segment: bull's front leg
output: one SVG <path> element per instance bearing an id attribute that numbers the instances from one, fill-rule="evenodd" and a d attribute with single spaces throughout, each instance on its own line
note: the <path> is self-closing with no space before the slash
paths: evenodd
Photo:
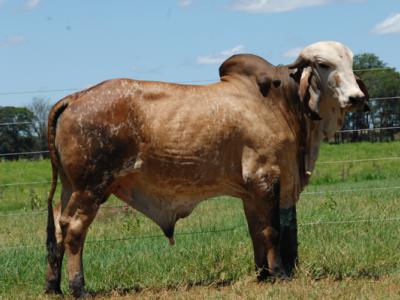
<path id="1" fill-rule="evenodd" d="M 298 251 L 297 228 L 296 205 L 288 208 L 280 208 L 280 252 L 283 264 L 285 270 L 287 275 L 292 276 L 295 268 L 298 262 Z"/>
<path id="2" fill-rule="evenodd" d="M 280 199 L 280 183 L 279 178 L 275 178 L 272 182 L 268 184 L 262 181 L 254 183 L 252 190 L 252 196 L 244 200 L 244 207 L 250 233 L 253 244 L 255 261 L 259 280 L 265 280 L 270 276 L 282 278 L 286 278 L 280 255 L 280 213 L 279 209 Z"/>

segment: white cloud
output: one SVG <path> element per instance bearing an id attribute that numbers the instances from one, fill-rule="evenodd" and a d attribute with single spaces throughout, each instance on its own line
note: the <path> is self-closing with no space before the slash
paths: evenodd
<path id="1" fill-rule="evenodd" d="M 291 58 L 298 57 L 299 54 L 303 48 L 299 47 L 295 47 L 297 48 L 293 48 L 288 50 L 281 55 L 286 58 Z"/>
<path id="2" fill-rule="evenodd" d="M 40 4 L 41 0 L 26 0 L 24 6 L 25 9 L 28 10 L 32 10 L 34 9 Z"/>
<path id="3" fill-rule="evenodd" d="M 20 35 L 13 35 L 8 37 L 2 41 L 0 41 L 0 48 L 6 48 L 11 46 L 20 44 L 24 42 L 24 37 Z"/>
<path id="4" fill-rule="evenodd" d="M 330 3 L 361 3 L 366 1 L 364 0 L 233 0 L 231 6 L 235 10 L 248 12 L 255 13 L 272 13 L 283 12 L 298 9 L 298 8 L 329 4 Z"/>
<path id="5" fill-rule="evenodd" d="M 192 4 L 192 0 L 180 0 L 178 1 L 180 6 L 182 7 L 186 7 L 191 5 Z"/>
<path id="6" fill-rule="evenodd" d="M 377 24 L 372 30 L 373 33 L 380 34 L 400 33 L 400 13 L 397 13 L 390 16 L 380 23 Z"/>
<path id="7" fill-rule="evenodd" d="M 206 56 L 199 56 L 197 59 L 197 63 L 200 64 L 219 64 L 229 57 L 240 52 L 244 49 L 244 45 L 238 45 L 230 49 L 224 50 L 217 54 L 214 54 Z"/>

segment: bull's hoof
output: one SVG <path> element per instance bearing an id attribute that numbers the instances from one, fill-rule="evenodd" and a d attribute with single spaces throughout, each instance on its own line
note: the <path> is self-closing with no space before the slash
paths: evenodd
<path id="1" fill-rule="evenodd" d="M 290 279 L 289 277 L 282 268 L 274 268 L 273 270 L 263 269 L 260 270 L 257 275 L 257 280 L 260 282 L 272 282 L 289 280 Z"/>
<path id="2" fill-rule="evenodd" d="M 60 282 L 56 280 L 52 281 L 46 281 L 45 292 L 45 294 L 54 295 L 61 295 L 62 293 L 60 286 Z"/>
<path id="3" fill-rule="evenodd" d="M 84 285 L 84 281 L 83 276 L 79 275 L 69 282 L 69 287 L 70 291 L 74 298 L 79 299 L 87 297 L 88 297 L 91 295 L 85 290 Z"/>
<path id="4" fill-rule="evenodd" d="M 263 282 L 267 281 L 270 277 L 270 274 L 267 268 L 262 268 L 257 271 L 257 279 L 259 282 Z"/>
<path id="5" fill-rule="evenodd" d="M 71 293 L 74 298 L 77 299 L 81 299 L 91 297 L 91 294 L 86 291 L 84 287 L 82 287 L 80 288 L 74 289 L 70 288 Z"/>

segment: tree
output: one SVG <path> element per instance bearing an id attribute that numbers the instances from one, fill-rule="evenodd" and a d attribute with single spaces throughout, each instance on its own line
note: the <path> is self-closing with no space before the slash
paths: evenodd
<path id="1" fill-rule="evenodd" d="M 47 122 L 48 114 L 51 108 L 49 101 L 42 98 L 34 98 L 31 103 L 28 107 L 33 114 L 34 118 L 33 129 L 36 136 L 37 136 L 35 149 L 41 151 L 47 150 Z"/>
<path id="2" fill-rule="evenodd" d="M 360 77 L 366 85 L 368 89 L 371 98 L 393 97 L 400 96 L 400 74 L 393 68 L 389 68 L 386 63 L 382 61 L 379 57 L 372 53 L 362 53 L 354 56 L 353 68 L 356 75 Z M 344 127 L 346 129 L 358 129 L 374 127 L 375 128 L 400 126 L 400 99 L 387 99 L 383 100 L 370 100 L 371 113 L 367 115 L 363 113 L 351 113 L 347 115 Z M 386 130 L 379 134 L 379 139 L 393 139 L 396 130 Z M 361 140 L 357 132 L 352 134 L 352 140 Z"/>
<path id="3" fill-rule="evenodd" d="M 33 113 L 28 109 L 24 107 L 13 107 L 9 106 L 7 107 L 0 107 L 0 123 L 3 123 L 0 127 L 0 153 L 4 154 L 7 153 L 12 153 L 28 151 L 32 151 L 35 139 L 32 134 L 32 123 L 34 119 Z M 18 155 L 13 155 L 11 156 L 6 156 L 5 159 L 17 159 Z M 7 123 L 14 123 L 10 124 Z"/>

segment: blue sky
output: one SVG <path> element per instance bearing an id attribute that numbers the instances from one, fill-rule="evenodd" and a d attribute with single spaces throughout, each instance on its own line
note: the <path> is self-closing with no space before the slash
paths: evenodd
<path id="1" fill-rule="evenodd" d="M 369 52 L 375 53 L 390 66 L 400 70 L 400 0 L 394 0 L 169 0 L 151 0 L 85 1 L 71 0 L 67 1 L 53 0 L 0 0 L 0 105 L 28 105 L 34 97 L 43 97 L 53 102 L 72 92 L 68 89 L 82 89 L 106 79 L 121 77 L 150 80 L 181 82 L 218 80 L 218 65 L 231 54 L 242 52 L 258 54 L 275 64 L 292 62 L 302 47 L 320 40 L 337 40 L 349 46 L 354 53 Z M 11 92 L 22 93 L 4 95 Z"/>

